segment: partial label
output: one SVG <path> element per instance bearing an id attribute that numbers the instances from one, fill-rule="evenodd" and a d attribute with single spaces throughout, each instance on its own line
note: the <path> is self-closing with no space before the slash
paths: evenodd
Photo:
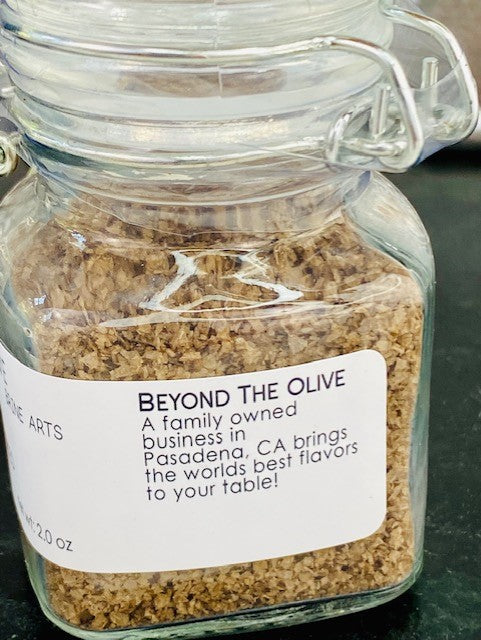
<path id="1" fill-rule="evenodd" d="M 69 569 L 105 573 L 164 571 L 211 567 L 291 555 L 347 543 L 369 536 L 381 526 L 386 512 L 386 364 L 380 353 L 370 350 L 277 370 L 203 379 L 139 382 L 94 382 L 56 378 L 28 369 L 1 346 L 1 400 L 14 499 L 23 529 L 32 546 L 46 559 Z"/>

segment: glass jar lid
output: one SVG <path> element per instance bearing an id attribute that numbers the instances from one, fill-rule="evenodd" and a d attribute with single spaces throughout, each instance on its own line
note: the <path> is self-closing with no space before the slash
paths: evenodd
<path id="1" fill-rule="evenodd" d="M 65 0 L 60 4 L 54 0 L 6 0 L 0 7 L 3 58 L 14 88 L 8 107 L 22 134 L 26 152 L 34 146 L 66 154 L 81 161 L 176 168 L 207 164 L 220 166 L 230 162 L 289 159 L 303 167 L 325 162 L 347 166 L 401 170 L 414 163 L 424 153 L 464 137 L 475 125 L 476 96 L 463 53 L 449 32 L 436 23 L 385 0 L 157 0 Z M 397 45 L 402 55 L 392 53 Z"/>
<path id="2" fill-rule="evenodd" d="M 128 48 L 143 54 L 149 50 L 162 48 L 202 51 L 258 46 L 269 46 L 300 40 L 326 34 L 363 37 L 382 45 L 389 44 L 390 31 L 378 9 L 378 0 L 241 0 L 64 0 L 60 3 L 55 0 L 5 0 L 2 10 L 4 26 L 9 30 L 20 32 L 31 41 L 69 49 L 90 49 L 96 53 L 121 46 L 124 51 Z"/>

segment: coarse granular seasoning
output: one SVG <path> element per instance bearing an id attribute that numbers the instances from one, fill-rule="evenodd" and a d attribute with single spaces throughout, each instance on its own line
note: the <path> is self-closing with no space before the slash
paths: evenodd
<path id="1" fill-rule="evenodd" d="M 220 376 L 296 365 L 365 349 L 377 349 L 386 359 L 388 371 L 387 516 L 381 528 L 367 539 L 310 553 L 243 564 L 188 571 L 129 574 L 93 574 L 65 569 L 45 561 L 47 588 L 53 611 L 72 625 L 92 630 L 140 627 L 385 588 L 399 584 L 413 571 L 414 539 L 409 484 L 411 434 L 421 362 L 424 304 L 420 288 L 411 273 L 400 263 L 372 247 L 351 222 L 343 208 L 323 212 L 322 193 L 313 190 L 306 194 L 274 199 L 270 201 L 192 211 L 184 207 L 158 207 L 150 212 L 152 224 L 139 226 L 90 201 L 29 227 L 29 238 L 13 262 L 13 283 L 18 303 L 29 320 L 40 371 L 56 376 L 89 380 L 157 380 Z M 188 254 L 198 268 L 165 298 L 156 310 L 151 301 L 181 272 L 180 256 Z M 264 283 L 278 283 L 303 295 L 285 303 Z M 255 219 L 269 220 L 270 231 L 257 232 L 245 230 Z"/>

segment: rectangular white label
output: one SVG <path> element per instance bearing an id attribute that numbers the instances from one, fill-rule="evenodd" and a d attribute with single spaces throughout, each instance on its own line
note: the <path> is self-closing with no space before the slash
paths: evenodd
<path id="1" fill-rule="evenodd" d="M 99 382 L 62 379 L 39 373 L 21 364 L 2 346 L 0 352 L 2 392 L 1 397 L 13 493 L 21 524 L 32 546 L 47 559 L 69 569 L 105 573 L 165 571 L 217 566 L 297 554 L 351 542 L 371 535 L 382 525 L 386 511 L 386 363 L 378 352 L 369 350 L 282 369 L 205 379 L 137 382 Z"/>

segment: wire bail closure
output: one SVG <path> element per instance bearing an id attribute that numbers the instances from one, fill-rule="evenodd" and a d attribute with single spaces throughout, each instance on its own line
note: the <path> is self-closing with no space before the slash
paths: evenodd
<path id="1" fill-rule="evenodd" d="M 429 97 L 420 110 L 416 104 L 415 91 L 410 85 L 405 72 L 396 56 L 372 43 L 351 38 L 330 38 L 324 46 L 363 56 L 376 62 L 380 66 L 385 78 L 384 82 L 375 89 L 374 96 L 354 104 L 348 111 L 340 115 L 330 128 L 327 138 L 326 159 L 332 164 L 369 169 L 383 169 L 394 172 L 402 172 L 414 164 L 422 157 L 428 136 L 432 145 L 444 146 L 459 141 L 469 135 L 475 128 L 478 116 L 478 96 L 475 82 L 462 49 L 455 37 L 444 25 L 421 14 L 397 7 L 392 0 L 380 0 L 380 6 L 386 16 L 396 24 L 408 27 L 428 35 L 440 45 L 452 70 L 459 68 L 457 94 L 463 96 L 464 111 L 438 102 L 436 88 L 439 77 L 439 59 L 431 56 L 424 58 L 422 62 L 420 90 Z M 421 116 L 421 110 L 429 123 L 427 137 Z"/>

